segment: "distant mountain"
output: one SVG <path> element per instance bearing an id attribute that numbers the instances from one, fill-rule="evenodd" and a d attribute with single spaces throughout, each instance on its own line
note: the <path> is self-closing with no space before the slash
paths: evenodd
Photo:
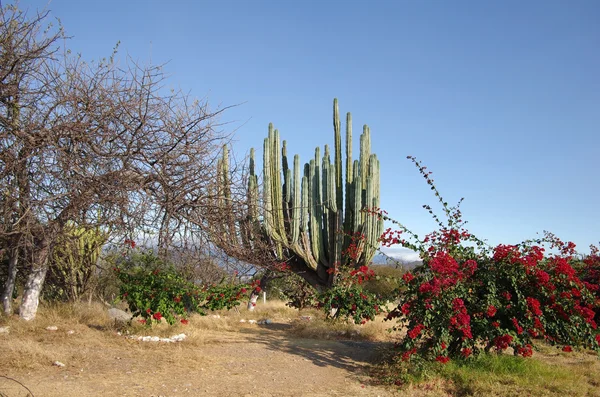
<path id="1" fill-rule="evenodd" d="M 379 253 L 373 258 L 372 263 L 376 265 L 382 265 L 394 267 L 402 267 L 408 269 L 412 269 L 418 266 L 422 265 L 422 260 L 416 259 L 412 256 L 396 256 L 386 255 Z"/>

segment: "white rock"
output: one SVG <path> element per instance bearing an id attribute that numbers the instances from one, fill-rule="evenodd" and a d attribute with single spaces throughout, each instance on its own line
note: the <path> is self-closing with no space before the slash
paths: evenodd
<path id="1" fill-rule="evenodd" d="M 61 367 L 61 368 L 66 366 L 65 365 L 65 364 L 59 361 L 54 361 L 52 365 L 54 366 Z"/>
<path id="2" fill-rule="evenodd" d="M 9 328 L 11 327 L 7 326 L 4 326 L 6 327 L 0 327 L 0 333 L 9 333 Z"/>
<path id="3" fill-rule="evenodd" d="M 58 327 L 56 326 L 50 326 L 46 327 L 46 330 L 51 331 L 57 331 L 58 329 Z"/>
<path id="4" fill-rule="evenodd" d="M 155 342 L 172 343 L 179 342 L 183 341 L 186 337 L 186 335 L 182 333 L 182 334 L 175 335 L 169 338 L 163 338 L 156 336 L 139 336 L 133 335 L 127 338 L 132 339 L 144 342 Z"/>
<path id="5" fill-rule="evenodd" d="M 131 314 L 122 310 L 115 308 L 111 308 L 108 310 L 108 314 L 110 318 L 115 320 L 118 321 L 126 322 L 130 320 L 131 320 L 132 316 Z"/>
<path id="6" fill-rule="evenodd" d="M 256 324 L 258 322 L 255 320 L 248 320 L 248 323 L 252 324 Z"/>
<path id="7" fill-rule="evenodd" d="M 213 314 L 212 317 L 215 318 L 221 318 L 221 316 L 217 314 Z"/>
<path id="8" fill-rule="evenodd" d="M 241 319 L 240 322 L 240 323 L 244 323 L 247 321 L 245 319 Z"/>
<path id="9" fill-rule="evenodd" d="M 186 335 L 182 333 L 182 334 L 172 336 L 170 339 L 177 342 L 182 341 L 186 338 Z"/>
<path id="10" fill-rule="evenodd" d="M 71 335 L 75 333 L 75 331 L 74 330 L 70 330 L 66 332 L 68 335 Z"/>
<path id="11" fill-rule="evenodd" d="M 301 320 L 310 321 L 312 320 L 312 316 L 300 316 L 300 318 Z"/>

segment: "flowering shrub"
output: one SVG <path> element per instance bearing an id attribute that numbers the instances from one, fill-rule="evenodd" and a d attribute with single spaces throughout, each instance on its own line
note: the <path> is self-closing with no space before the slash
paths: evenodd
<path id="1" fill-rule="evenodd" d="M 388 320 L 396 318 L 400 325 L 394 329 L 408 329 L 399 345 L 402 359 L 408 361 L 414 353 L 445 364 L 451 358 L 466 358 L 484 351 L 494 350 L 500 352 L 512 347 L 515 353 L 527 357 L 532 355 L 533 338 L 543 338 L 552 344 L 562 345 L 565 352 L 570 352 L 575 346 L 600 350 L 595 321 L 596 298 L 592 292 L 597 290 L 597 256 L 589 260 L 587 275 L 592 282 L 581 280 L 572 266 L 575 252 L 573 243 L 564 243 L 548 232 L 542 240 L 530 241 L 517 245 L 502 245 L 492 248 L 470 234 L 464 227 L 459 207 L 449 207 L 442 199 L 434 185 L 429 173 L 415 158 L 410 158 L 417 166 L 438 198 L 448 219 L 447 224 L 441 223 L 430 207 L 425 206 L 441 228 L 421 239 L 396 222 L 400 230 L 395 231 L 387 230 L 380 239 L 384 245 L 399 244 L 419 251 L 424 264 L 413 272 L 404 275 L 405 291 L 397 307 L 386 315 Z M 556 254 L 545 256 L 545 244 L 560 251 Z M 406 233 L 411 241 L 403 238 Z"/>
<path id="2" fill-rule="evenodd" d="M 199 306 L 200 312 L 204 315 L 204 309 L 212 311 L 225 309 L 229 310 L 240 305 L 242 300 L 247 299 L 247 293 L 252 287 L 246 284 L 237 284 L 232 283 L 228 284 L 222 284 L 209 287 L 203 290 L 206 294 L 205 302 Z"/>
<path id="3" fill-rule="evenodd" d="M 364 289 L 361 284 L 375 276 L 373 270 L 366 266 L 362 266 L 357 269 L 345 270 L 338 273 L 336 284 L 332 287 L 317 295 L 317 302 L 316 306 L 324 310 L 328 317 L 335 319 L 351 319 L 357 324 L 364 324 L 370 320 L 374 320 L 379 311 L 382 304 L 382 299 L 378 296 Z"/>
<path id="4" fill-rule="evenodd" d="M 204 300 L 205 292 L 183 278 L 171 267 L 167 265 L 159 259 L 151 252 L 131 252 L 129 256 L 118 266 L 114 270 L 120 282 L 120 292 L 122 299 L 126 301 L 133 316 L 140 316 L 148 326 L 153 322 L 160 322 L 163 318 L 170 324 L 174 324 L 178 318 L 186 317 L 189 311 L 197 307 Z"/>
<path id="5" fill-rule="evenodd" d="M 577 273 L 587 288 L 594 294 L 598 303 L 600 300 L 600 251 L 597 246 L 591 245 L 590 247 L 591 253 L 582 259 L 582 265 Z M 596 315 L 600 312 L 596 307 Z"/>
<path id="6" fill-rule="evenodd" d="M 173 267 L 163 262 L 151 251 L 145 252 L 133 251 L 134 244 L 130 239 L 127 243 L 128 251 L 121 262 L 113 269 L 121 283 L 120 288 L 121 298 L 126 301 L 133 316 L 141 316 L 143 324 L 150 325 L 154 322 L 161 322 L 163 318 L 171 325 L 179 320 L 184 325 L 188 323 L 186 318 L 189 313 L 195 311 L 204 315 L 207 309 L 211 311 L 224 309 L 228 310 L 239 305 L 242 300 L 247 299 L 247 292 L 250 285 L 230 283 L 203 287 L 198 286 L 182 277 Z"/>

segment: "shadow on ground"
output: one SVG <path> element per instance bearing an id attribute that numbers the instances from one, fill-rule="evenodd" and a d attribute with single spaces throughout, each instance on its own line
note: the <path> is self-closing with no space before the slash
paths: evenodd
<path id="1" fill-rule="evenodd" d="M 318 366 L 324 367 L 328 366 L 342 369 L 353 372 L 359 371 L 378 360 L 383 352 L 392 348 L 393 343 L 387 342 L 358 341 L 350 340 L 325 340 L 302 338 L 293 335 L 289 332 L 292 328 L 290 324 L 275 323 L 254 328 L 241 329 L 240 333 L 244 334 L 248 343 L 254 343 L 266 346 L 269 350 L 283 352 L 295 355 L 311 361 Z"/>

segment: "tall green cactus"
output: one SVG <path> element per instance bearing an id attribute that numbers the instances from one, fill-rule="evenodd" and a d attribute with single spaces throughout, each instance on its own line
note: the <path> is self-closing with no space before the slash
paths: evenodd
<path id="1" fill-rule="evenodd" d="M 65 299 L 73 301 L 79 299 L 86 291 L 91 277 L 96 269 L 96 265 L 102 249 L 108 238 L 108 234 L 97 228 L 89 228 L 69 223 L 66 229 L 66 234 L 60 238 L 53 251 L 51 269 L 45 289 L 47 294 L 51 294 L 53 298 Z"/>
<path id="2" fill-rule="evenodd" d="M 334 142 L 333 164 L 328 144 L 324 146 L 323 157 L 319 146 L 315 150 L 314 158 L 305 163 L 302 173 L 298 154 L 294 156 L 293 170 L 289 169 L 286 141 L 281 145 L 278 131 L 271 123 L 263 145 L 263 171 L 262 198 L 258 192 L 258 180 L 254 167 L 254 149 L 251 150 L 247 194 L 248 209 L 246 218 L 253 227 L 254 239 L 261 238 L 271 244 L 275 259 L 280 260 L 297 259 L 317 274 L 324 284 L 331 283 L 333 279 L 326 270 L 341 264 L 343 254 L 351 244 L 356 244 L 357 257 L 348 261 L 357 266 L 370 263 L 376 251 L 379 237 L 383 230 L 383 221 L 363 210 L 379 206 L 380 185 L 379 180 L 379 162 L 375 154 L 371 154 L 370 130 L 366 124 L 360 137 L 360 154 L 358 160 L 352 160 L 352 121 L 350 113 L 347 113 L 345 181 L 343 176 L 341 126 L 337 99 L 334 99 L 333 110 Z M 223 157 L 219 163 L 220 174 L 228 163 L 228 152 L 224 150 Z M 361 234 L 365 237 L 359 241 L 349 237 L 355 234 Z M 252 244 L 248 243 L 247 249 L 252 249 Z M 221 181 L 228 179 L 224 174 Z"/>

